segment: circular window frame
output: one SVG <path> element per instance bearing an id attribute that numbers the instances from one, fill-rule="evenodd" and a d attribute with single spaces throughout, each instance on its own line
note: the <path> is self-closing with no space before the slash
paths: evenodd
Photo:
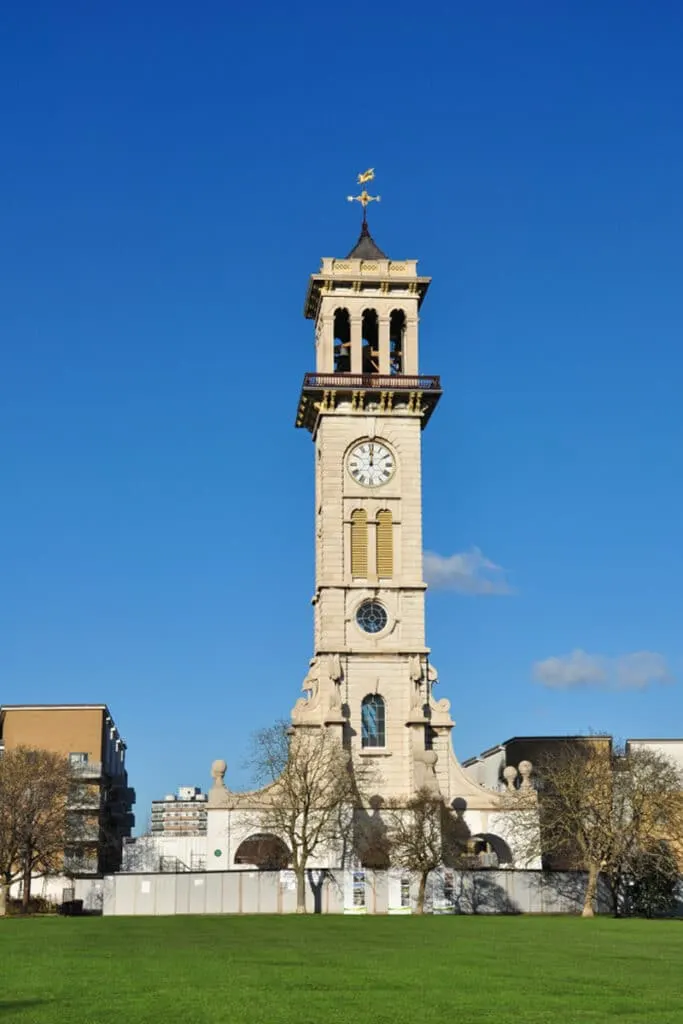
<path id="1" fill-rule="evenodd" d="M 390 625 L 390 618 L 389 613 L 385 605 L 379 599 L 372 597 L 366 597 L 358 603 L 354 611 L 354 621 L 356 626 L 363 636 L 375 639 L 380 636 L 388 630 Z M 359 617 L 363 608 L 373 605 L 380 610 L 384 618 L 384 621 L 380 628 L 375 630 L 367 629 L 362 625 Z"/>

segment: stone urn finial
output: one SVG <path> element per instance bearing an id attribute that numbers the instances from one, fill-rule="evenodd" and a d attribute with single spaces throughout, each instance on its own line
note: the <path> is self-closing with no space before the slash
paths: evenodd
<path id="1" fill-rule="evenodd" d="M 510 764 L 503 769 L 503 777 L 505 780 L 508 790 L 512 790 L 515 788 L 514 784 L 518 774 L 518 769 Z"/>
<path id="2" fill-rule="evenodd" d="M 225 761 L 221 759 L 213 761 L 211 768 L 211 774 L 214 780 L 214 788 L 225 788 L 224 776 L 225 776 L 227 769 L 227 765 Z"/>
<path id="3" fill-rule="evenodd" d="M 521 777 L 521 784 L 520 788 L 526 790 L 532 788 L 531 783 L 531 776 L 533 768 L 532 764 L 529 760 L 524 760 L 519 763 L 518 768 L 519 774 Z"/>

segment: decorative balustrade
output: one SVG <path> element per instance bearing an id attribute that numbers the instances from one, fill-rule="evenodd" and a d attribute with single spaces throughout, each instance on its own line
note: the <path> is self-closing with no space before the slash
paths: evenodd
<path id="1" fill-rule="evenodd" d="M 440 377 L 432 375 L 395 375 L 336 373 L 327 374 L 315 373 L 307 373 L 304 377 L 303 388 L 337 389 L 365 389 L 370 388 L 377 389 L 435 391 L 441 391 Z"/>

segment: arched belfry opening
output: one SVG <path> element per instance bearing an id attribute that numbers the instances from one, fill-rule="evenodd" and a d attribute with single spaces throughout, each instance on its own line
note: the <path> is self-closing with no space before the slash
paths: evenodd
<path id="1" fill-rule="evenodd" d="M 350 317 L 348 309 L 340 308 L 335 311 L 334 318 L 334 372 L 341 373 L 349 372 L 351 367 L 351 340 Z"/>
<path id="2" fill-rule="evenodd" d="M 391 375 L 396 375 L 404 372 L 404 344 L 406 325 L 406 316 L 404 311 L 400 309 L 396 309 L 391 312 L 390 321 L 389 344 L 390 344 L 389 361 L 390 367 L 389 371 Z"/>
<path id="3" fill-rule="evenodd" d="M 363 312 L 362 321 L 362 374 L 374 374 L 379 372 L 379 325 L 377 312 L 373 309 L 367 309 Z"/>

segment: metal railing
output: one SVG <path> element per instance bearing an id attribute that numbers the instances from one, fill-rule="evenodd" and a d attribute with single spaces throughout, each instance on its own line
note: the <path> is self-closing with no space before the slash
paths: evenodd
<path id="1" fill-rule="evenodd" d="M 99 778 L 102 774 L 102 762 L 94 761 L 75 761 L 70 764 L 72 772 L 81 777 Z"/>
<path id="2" fill-rule="evenodd" d="M 336 373 L 327 374 L 315 373 L 306 373 L 304 377 L 303 388 L 341 388 L 346 389 L 367 388 L 405 390 L 441 391 L 440 377 L 432 375 L 395 375 Z"/>
<path id="3" fill-rule="evenodd" d="M 67 856 L 64 860 L 64 871 L 70 874 L 97 874 L 99 869 L 97 859 L 91 859 Z"/>
<path id="4" fill-rule="evenodd" d="M 70 793 L 67 799 L 67 808 L 70 810 L 82 809 L 91 810 L 100 808 L 101 804 L 101 796 L 99 790 L 93 793 Z"/>

